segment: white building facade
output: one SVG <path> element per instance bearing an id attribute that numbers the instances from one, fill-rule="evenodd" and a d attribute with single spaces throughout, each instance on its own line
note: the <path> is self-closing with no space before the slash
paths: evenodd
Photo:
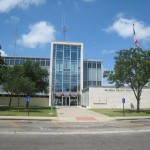
<path id="1" fill-rule="evenodd" d="M 82 94 L 82 98 L 81 105 L 86 107 L 89 108 L 122 108 L 123 106 L 122 100 L 124 97 L 125 101 L 125 108 L 136 108 L 137 106 L 137 102 L 133 92 L 131 88 L 124 88 L 106 87 L 88 87 L 84 89 L 83 88 Z M 144 89 L 143 87 L 140 103 L 140 108 L 150 108 L 150 88 L 146 87 Z"/>

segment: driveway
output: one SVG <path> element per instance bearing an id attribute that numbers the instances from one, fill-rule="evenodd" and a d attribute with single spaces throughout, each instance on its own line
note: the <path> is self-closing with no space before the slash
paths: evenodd
<path id="1" fill-rule="evenodd" d="M 97 113 L 82 107 L 76 106 L 57 106 L 56 109 L 57 107 L 57 111 L 58 119 L 59 121 L 72 122 L 92 122 L 107 121 L 111 118 L 107 116 L 102 114 Z"/>

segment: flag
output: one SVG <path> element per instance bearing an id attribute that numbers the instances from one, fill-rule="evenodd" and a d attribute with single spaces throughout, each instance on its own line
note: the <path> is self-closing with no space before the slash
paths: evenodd
<path id="1" fill-rule="evenodd" d="M 133 26 L 133 32 L 134 44 L 135 46 L 139 47 L 139 46 L 136 36 L 134 28 L 134 23 Z"/>

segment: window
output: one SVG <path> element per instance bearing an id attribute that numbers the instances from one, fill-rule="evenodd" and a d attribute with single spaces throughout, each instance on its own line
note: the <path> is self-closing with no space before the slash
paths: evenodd
<path id="1" fill-rule="evenodd" d="M 65 49 L 64 50 L 64 58 L 70 58 L 70 51 Z"/>
<path id="2" fill-rule="evenodd" d="M 15 65 L 19 65 L 19 60 L 17 58 L 15 61 Z"/>
<path id="3" fill-rule="evenodd" d="M 45 60 L 41 60 L 40 64 L 41 62 L 41 66 L 45 66 Z"/>
<path id="4" fill-rule="evenodd" d="M 84 66 L 84 68 L 87 68 L 87 63 L 85 61 Z"/>
<path id="5" fill-rule="evenodd" d="M 101 68 L 101 63 L 99 61 L 97 64 L 97 68 Z"/>
<path id="6" fill-rule="evenodd" d="M 5 59 L 5 62 L 8 66 L 9 64 L 9 59 Z"/>
<path id="7" fill-rule="evenodd" d="M 93 85 L 96 86 L 96 81 L 93 81 Z"/>
<path id="8" fill-rule="evenodd" d="M 88 68 L 91 68 L 91 63 L 89 61 L 88 66 Z"/>
<path id="9" fill-rule="evenodd" d="M 70 61 L 68 60 L 64 60 L 64 69 L 70 69 Z"/>
<path id="10" fill-rule="evenodd" d="M 56 53 L 54 57 L 56 59 L 63 59 L 63 51 L 56 51 Z"/>
<path id="11" fill-rule="evenodd" d="M 78 50 L 78 59 L 79 61 L 81 57 L 80 50 Z"/>
<path id="12" fill-rule="evenodd" d="M 71 76 L 71 83 L 77 83 L 77 76 Z"/>
<path id="13" fill-rule="evenodd" d="M 62 61 L 56 61 L 56 71 L 62 71 L 63 70 L 63 66 Z"/>
<path id="14" fill-rule="evenodd" d="M 93 62 L 93 68 L 96 68 L 96 62 Z"/>
<path id="15" fill-rule="evenodd" d="M 62 90 L 62 84 L 56 84 L 55 87 L 55 92 L 61 92 Z"/>
<path id="16" fill-rule="evenodd" d="M 46 66 L 50 66 L 50 61 L 48 59 L 46 62 Z"/>
<path id="17" fill-rule="evenodd" d="M 57 50 L 63 50 L 63 45 L 57 45 Z"/>
<path id="18" fill-rule="evenodd" d="M 10 59 L 10 65 L 14 65 L 14 60 L 12 59 Z"/>
<path id="19" fill-rule="evenodd" d="M 63 74 L 63 80 L 66 81 L 70 81 L 70 72 L 66 71 L 64 71 Z"/>
<path id="20" fill-rule="evenodd" d="M 62 74 L 56 74 L 56 78 L 55 83 L 62 83 Z"/>
<path id="21" fill-rule="evenodd" d="M 71 73 L 76 73 L 77 71 L 77 62 L 71 62 Z"/>
<path id="22" fill-rule="evenodd" d="M 26 61 L 23 59 L 20 60 L 20 65 L 24 65 L 22 64 Z"/>
<path id="23" fill-rule="evenodd" d="M 69 84 L 70 83 L 63 83 L 63 91 L 65 92 L 66 91 L 70 91 Z"/>
<path id="24" fill-rule="evenodd" d="M 97 81 L 97 86 L 101 86 L 101 81 Z"/>
<path id="25" fill-rule="evenodd" d="M 71 87 L 71 92 L 77 92 L 77 84 L 72 84 Z"/>
<path id="26" fill-rule="evenodd" d="M 71 60 L 77 60 L 77 52 L 73 51 L 71 53 Z"/>

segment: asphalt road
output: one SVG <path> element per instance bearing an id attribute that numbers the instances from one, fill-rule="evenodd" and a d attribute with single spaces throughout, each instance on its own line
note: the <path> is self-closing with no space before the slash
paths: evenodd
<path id="1" fill-rule="evenodd" d="M 50 135 L 30 134 L 0 134 L 0 150 L 150 150 L 150 131 L 149 133 L 143 132 L 134 132 L 130 133 L 120 133 L 90 134 L 58 134 Z"/>
<path id="2" fill-rule="evenodd" d="M 73 122 L 75 123 L 69 122 L 58 122 L 46 121 L 28 120 L 0 120 L 0 133 L 6 132 L 10 132 L 14 133 L 19 132 L 40 132 L 44 133 L 59 132 L 97 132 L 108 131 L 112 131 L 139 130 L 149 130 L 150 132 L 150 119 L 139 119 L 137 120 L 121 120 L 102 122 Z"/>

